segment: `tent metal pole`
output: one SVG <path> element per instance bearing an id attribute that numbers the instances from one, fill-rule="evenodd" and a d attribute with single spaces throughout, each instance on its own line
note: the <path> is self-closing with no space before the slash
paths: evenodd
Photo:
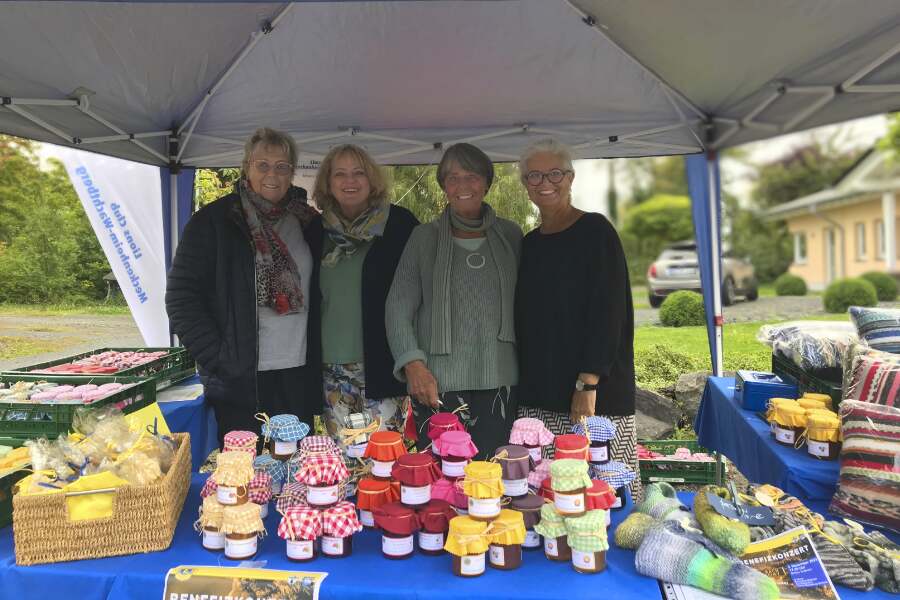
<path id="1" fill-rule="evenodd" d="M 842 89 L 849 92 L 854 92 L 865 91 L 859 88 L 865 88 L 871 86 L 864 85 L 860 86 L 855 89 L 855 84 L 861 79 L 886 62 L 900 52 L 900 42 L 889 49 L 881 55 L 860 69 L 852 75 L 841 84 Z M 900 87 L 900 86 L 891 86 L 894 87 Z"/>
<path id="2" fill-rule="evenodd" d="M 418 147 L 381 154 L 376 157 L 381 160 L 414 154 L 421 152 L 425 152 L 437 149 L 432 145 L 423 145 Z"/>
<path id="3" fill-rule="evenodd" d="M 837 95 L 833 88 L 827 88 L 824 90 L 815 91 L 811 90 L 804 90 L 800 88 L 791 88 L 787 91 L 791 93 L 821 93 L 822 97 L 815 101 L 782 126 L 782 131 L 790 131 L 797 125 L 811 116 L 827 104 Z"/>
<path id="4" fill-rule="evenodd" d="M 69 99 L 49 99 L 27 98 L 10 98 L 9 104 L 24 106 L 47 106 L 68 107 L 77 106 L 78 102 L 77 100 Z"/>
<path id="5" fill-rule="evenodd" d="M 349 136 L 356 137 L 363 139 L 369 139 L 386 141 L 417 146 L 423 145 L 422 141 L 383 135 L 374 133 L 360 131 L 355 128 L 348 132 Z"/>
<path id="6" fill-rule="evenodd" d="M 694 147 L 689 146 L 648 141 L 636 139 L 629 139 L 621 141 L 618 143 L 642 147 L 663 149 L 686 153 L 691 153 L 704 150 L 702 146 Z"/>
<path id="7" fill-rule="evenodd" d="M 185 128 L 192 125 L 194 121 L 198 120 L 208 101 L 217 91 L 231 74 L 263 37 L 269 34 L 292 7 L 292 3 L 286 3 L 272 19 L 266 22 L 257 30 L 251 33 L 250 38 L 245 45 L 215 83 L 209 89 L 203 98 L 188 115 L 177 130 L 177 134 L 181 135 Z M 187 145 L 182 142 L 182 146 Z"/>
<path id="8" fill-rule="evenodd" d="M 470 143 L 512 135 L 529 132 L 528 126 L 519 126 L 521 127 L 512 128 L 489 133 L 450 140 L 442 143 L 445 145 L 452 145 L 458 143 Z"/>
<path id="9" fill-rule="evenodd" d="M 218 143 L 230 145 L 240 146 L 244 146 L 245 142 L 241 141 L 224 138 L 197 133 L 194 133 L 193 136 L 196 139 Z"/>
<path id="10" fill-rule="evenodd" d="M 347 137 L 351 134 L 347 130 L 343 130 L 336 133 L 323 134 L 305 138 L 298 138 L 294 140 L 298 146 L 303 144 L 329 140 L 342 138 L 343 137 Z"/>
<path id="11" fill-rule="evenodd" d="M 4 104 L 7 109 L 21 116 L 31 122 L 52 133 L 66 141 L 68 143 L 72 143 L 74 140 L 73 136 L 58 128 L 47 123 L 38 117 L 32 114 L 28 111 L 14 104 Z"/>
<path id="12" fill-rule="evenodd" d="M 102 136 L 86 138 L 81 138 L 79 144 L 85 145 L 88 144 L 95 144 L 119 141 L 127 141 L 133 139 L 138 139 L 164 137 L 171 135 L 171 130 L 163 131 L 149 132 L 130 134 L 122 134 L 107 136 Z"/>
<path id="13" fill-rule="evenodd" d="M 709 194 L 710 236 L 712 254 L 711 258 L 712 266 L 712 287 L 714 320 L 716 344 L 716 355 L 714 359 L 714 376 L 721 376 L 723 372 L 723 326 L 724 322 L 722 311 L 720 261 L 721 254 L 718 212 L 718 190 L 716 174 L 716 154 L 712 152 L 707 152 L 707 174 Z"/>
<path id="14" fill-rule="evenodd" d="M 98 122 L 120 135 L 128 135 L 125 131 L 92 111 L 89 105 L 89 99 L 87 95 L 83 95 L 79 97 L 78 110 Z M 146 152 L 159 159 L 164 163 L 169 163 L 168 158 L 137 139 L 130 138 L 131 142 Z"/>

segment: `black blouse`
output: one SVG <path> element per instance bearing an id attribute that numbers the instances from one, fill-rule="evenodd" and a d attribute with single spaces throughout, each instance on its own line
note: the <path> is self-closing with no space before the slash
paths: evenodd
<path id="1" fill-rule="evenodd" d="M 597 414 L 617 416 L 633 415 L 635 411 L 633 337 L 634 326 L 632 296 L 624 252 L 616 230 L 603 215 L 587 212 L 567 229 L 558 233 L 543 234 L 537 228 L 524 237 L 516 293 L 516 330 L 519 358 L 518 402 L 523 405 L 565 413 L 569 412 L 576 379 L 581 372 L 600 375 L 596 408 Z"/>

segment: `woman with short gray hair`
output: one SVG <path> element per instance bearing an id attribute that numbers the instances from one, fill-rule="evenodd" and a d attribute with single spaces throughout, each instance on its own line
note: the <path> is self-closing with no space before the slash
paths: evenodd
<path id="1" fill-rule="evenodd" d="M 506 444 L 515 411 L 515 387 L 519 381 L 515 346 L 513 298 L 522 232 L 516 224 L 496 216 L 491 206 L 483 201 L 494 179 L 493 165 L 485 153 L 471 144 L 460 143 L 447 149 L 437 169 L 437 179 L 449 203 L 438 220 L 415 227 L 399 263 L 388 299 L 386 318 L 388 338 L 395 363 L 394 376 L 406 382 L 411 396 L 420 449 L 425 447 L 424 428 L 428 419 L 438 411 L 456 411 L 469 431 L 482 459 L 491 457 L 497 447 Z"/>
<path id="2" fill-rule="evenodd" d="M 311 227 L 320 217 L 307 203 L 306 190 L 291 185 L 297 161 L 296 145 L 289 134 L 263 127 L 252 134 L 246 143 L 240 178 L 233 192 L 200 209 L 186 225 L 167 280 L 166 306 L 172 329 L 198 363 L 207 401 L 214 407 L 220 437 L 232 430 L 259 430 L 258 412 L 294 414 L 311 426 L 322 401 L 319 325 L 318 258 L 321 254 L 321 227 Z"/>

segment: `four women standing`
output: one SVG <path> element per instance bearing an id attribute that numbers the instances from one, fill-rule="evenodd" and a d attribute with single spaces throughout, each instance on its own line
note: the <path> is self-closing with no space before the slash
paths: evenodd
<path id="1" fill-rule="evenodd" d="M 602 215 L 582 212 L 571 206 L 572 163 L 567 149 L 551 140 L 540 142 L 524 152 L 520 167 L 523 183 L 541 215 L 541 225 L 523 239 L 519 226 L 497 216 L 485 200 L 495 176 L 490 158 L 473 145 L 462 143 L 447 148 L 436 174 L 448 206 L 434 222 L 420 225 L 408 210 L 390 203 L 384 174 L 364 150 L 351 144 L 334 148 L 323 160 L 313 195 L 322 216 L 306 204 L 304 190 L 290 186 L 297 155 L 289 136 L 263 128 L 248 141 L 242 177 L 235 192 L 200 210 L 187 225 L 169 276 L 167 305 L 173 330 L 197 360 L 221 430 L 252 428 L 255 411 L 295 413 L 308 424 L 321 409 L 328 434 L 337 437 L 350 413 L 366 412 L 384 428 L 401 429 L 408 393 L 417 430 L 422 433 L 428 417 L 439 411 L 458 412 L 484 459 L 507 442 L 512 421 L 518 416 L 538 416 L 559 434 L 580 418 L 597 412 L 610 417 L 619 427 L 613 457 L 635 466 L 634 425 L 633 309 L 625 259 L 616 231 Z"/>

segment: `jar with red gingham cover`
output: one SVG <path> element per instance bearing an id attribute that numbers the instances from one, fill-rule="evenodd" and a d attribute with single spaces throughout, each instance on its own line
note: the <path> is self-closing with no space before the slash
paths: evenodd
<path id="1" fill-rule="evenodd" d="M 277 534 L 286 541 L 286 551 L 288 559 L 295 562 L 306 562 L 316 557 L 317 552 L 316 547 L 318 538 L 322 535 L 323 525 L 321 511 L 305 506 L 297 506 L 287 507 L 283 512 L 283 517 L 277 529 Z"/>
<path id="2" fill-rule="evenodd" d="M 357 517 L 356 508 L 351 502 L 341 501 L 332 507 L 322 511 L 323 531 L 321 539 L 321 551 L 324 557 L 341 558 L 349 557 L 352 553 L 352 536 L 362 530 L 362 526 Z"/>

